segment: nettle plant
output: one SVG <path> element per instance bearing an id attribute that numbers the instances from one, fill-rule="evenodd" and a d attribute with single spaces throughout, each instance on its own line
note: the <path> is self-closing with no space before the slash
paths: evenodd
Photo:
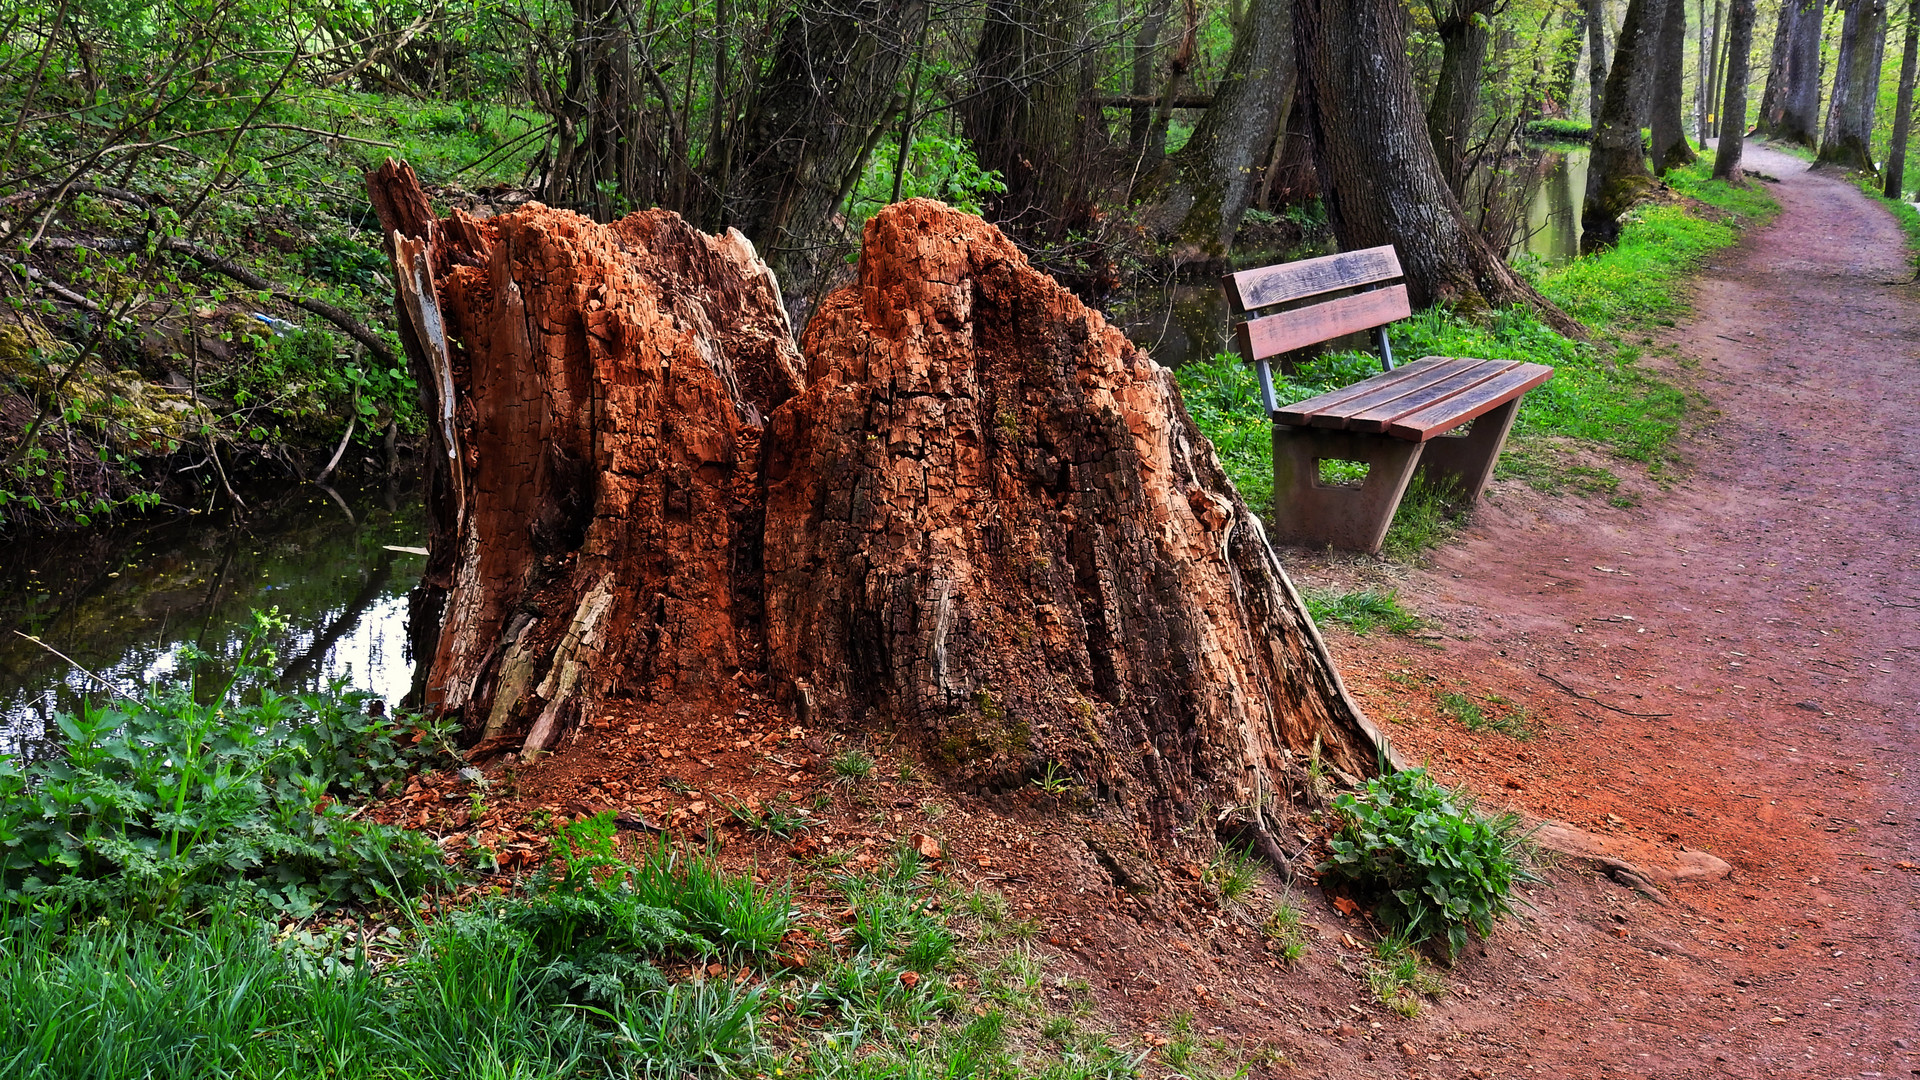
<path id="1" fill-rule="evenodd" d="M 1528 865 L 1528 845 L 1516 814 L 1482 815 L 1461 795 L 1437 783 L 1423 768 L 1386 773 L 1369 781 L 1362 792 L 1340 794 L 1333 804 L 1341 825 L 1330 843 L 1331 857 L 1319 867 L 1324 877 L 1348 884 L 1358 895 L 1374 902 L 1374 917 L 1409 945 L 1444 940 L 1448 958 L 1457 955 L 1467 942 L 1469 930 L 1485 937 L 1498 919 L 1511 913 L 1515 887 L 1539 880 Z"/>
<path id="2" fill-rule="evenodd" d="M 52 758 L 23 762 L 0 755 L 0 900 L 62 905 L 73 911 L 127 911 L 150 916 L 179 914 L 238 899 L 301 916 L 323 906 L 367 902 L 391 893 L 410 893 L 445 881 L 446 870 L 433 843 L 417 833 L 352 818 L 343 804 L 366 797 L 435 756 L 442 739 L 417 738 L 395 717 L 369 715 L 371 695 L 334 684 L 326 693 L 283 695 L 264 685 L 276 660 L 264 642 L 283 625 L 276 612 L 254 614 L 255 623 L 233 672 L 207 705 L 197 699 L 191 681 L 152 687 L 141 698 L 83 705 L 78 713 L 55 716 L 64 744 Z"/>

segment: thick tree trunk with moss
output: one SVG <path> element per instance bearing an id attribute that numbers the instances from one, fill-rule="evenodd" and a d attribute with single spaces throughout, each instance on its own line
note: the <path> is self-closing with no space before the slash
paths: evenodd
<path id="1" fill-rule="evenodd" d="M 1650 121 L 1651 133 L 1651 157 L 1657 171 L 1661 173 L 1692 163 L 1697 156 L 1685 133 L 1683 80 L 1686 33 L 1686 0 L 1667 0 L 1657 48 Z"/>
<path id="2" fill-rule="evenodd" d="M 1872 152 L 1873 127 L 1882 67 L 1887 23 L 1885 0 L 1856 0 L 1844 5 L 1845 15 L 1834 70 L 1832 97 L 1816 163 L 1869 173 L 1876 172 Z"/>
<path id="3" fill-rule="evenodd" d="M 1445 184 L 1415 93 L 1406 47 L 1408 15 L 1398 0 L 1298 0 L 1295 10 L 1297 53 L 1300 64 L 1300 104 L 1305 108 L 1313 134 L 1316 162 L 1332 227 L 1344 250 L 1389 244 L 1396 246 L 1414 305 L 1448 304 L 1470 312 L 1516 304 L 1530 305 L 1563 332 L 1580 333 L 1581 328 L 1522 281 L 1466 223 L 1459 203 Z"/>
<path id="4" fill-rule="evenodd" d="M 1272 146 L 1292 105 L 1295 81 L 1291 0 L 1253 0 L 1238 30 L 1225 72 L 1213 94 L 1212 103 L 1183 147 L 1163 162 L 1150 183 L 1144 222 L 1160 241 L 1169 246 L 1175 264 L 1224 262 L 1242 217 L 1254 195 L 1255 171 Z"/>
<path id="5" fill-rule="evenodd" d="M 447 523 L 434 529 L 430 561 L 445 571 L 443 599 L 421 655 L 430 714 L 458 717 L 483 746 L 551 750 L 568 731 L 589 745 L 648 720 L 732 707 L 747 690 L 770 691 L 807 723 L 894 732 L 928 768 L 959 788 L 1010 791 L 1044 775 L 1070 779 L 1108 824 L 1094 843 L 1141 853 L 1234 837 L 1284 863 L 1271 815 L 1293 801 L 1308 754 L 1355 777 L 1374 771 L 1378 736 L 1345 691 L 1292 585 L 1183 406 L 1174 378 L 1024 258 L 997 228 L 925 199 L 886 208 L 868 224 L 858 284 L 830 295 L 807 331 L 804 371 L 765 268 L 739 234 L 711 238 L 658 210 L 605 225 L 536 206 L 479 222 L 458 213 L 394 240 L 407 332 L 428 354 L 430 412 L 446 396 L 453 454 L 433 467 L 435 489 L 453 492 Z"/>
<path id="6" fill-rule="evenodd" d="M 1647 40 L 1654 34 L 1666 7 L 1663 0 L 1630 0 L 1619 34 L 1601 113 L 1595 122 L 1586 196 L 1582 212 L 1582 252 L 1588 253 L 1609 247 L 1618 242 L 1620 216 L 1656 184 L 1649 168 L 1635 113 L 1634 95 Z"/>

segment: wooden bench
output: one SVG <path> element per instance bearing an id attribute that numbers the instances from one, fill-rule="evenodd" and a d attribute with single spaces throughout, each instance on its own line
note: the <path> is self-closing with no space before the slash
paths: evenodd
<path id="1" fill-rule="evenodd" d="M 1550 366 L 1523 362 L 1429 357 L 1395 368 L 1385 325 L 1411 314 L 1400 263 L 1391 245 L 1234 273 L 1222 279 L 1231 311 L 1247 317 L 1233 326 L 1238 350 L 1258 371 L 1264 406 L 1274 422 L 1274 539 L 1279 542 L 1377 552 L 1416 468 L 1423 468 L 1431 480 L 1452 482 L 1458 499 L 1469 506 L 1481 496 L 1509 431 L 1522 395 L 1552 377 Z M 1329 394 L 1281 407 L 1276 401 L 1269 361 L 1278 355 L 1367 329 L 1373 331 L 1384 372 Z M 1368 465 L 1365 480 L 1355 485 L 1323 483 L 1322 460 L 1356 461 Z"/>

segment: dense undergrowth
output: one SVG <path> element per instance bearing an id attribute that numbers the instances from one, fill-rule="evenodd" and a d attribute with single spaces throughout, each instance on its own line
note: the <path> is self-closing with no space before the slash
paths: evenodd
<path id="1" fill-rule="evenodd" d="M 1656 202 L 1638 207 L 1625 218 L 1619 246 L 1538 274 L 1539 291 L 1593 331 L 1591 341 L 1575 341 L 1552 330 L 1531 311 L 1515 307 L 1475 320 L 1436 307 L 1391 327 L 1396 354 L 1407 358 L 1433 355 L 1525 360 L 1554 366 L 1554 379 L 1525 397 L 1497 475 L 1520 478 L 1546 491 L 1566 489 L 1613 494 L 1619 479 L 1609 471 L 1580 463 L 1569 450 L 1586 445 L 1643 468 L 1658 480 L 1671 462 L 1670 443 L 1689 407 L 1686 392 L 1645 365 L 1646 330 L 1673 322 L 1686 308 L 1684 280 L 1704 257 L 1737 241 L 1741 227 L 1769 217 L 1775 206 L 1762 192 L 1710 180 L 1711 163 L 1704 160 L 1667 176 L 1672 189 L 1707 208 L 1704 212 L 1681 202 Z M 1235 484 L 1257 512 L 1272 512 L 1271 427 L 1260 408 L 1257 384 L 1251 368 L 1229 353 L 1177 371 L 1189 411 L 1212 441 Z M 1416 482 L 1395 521 L 1384 549 L 1389 557 L 1409 558 L 1444 538 L 1450 517 L 1443 497 Z M 1279 380 L 1276 390 L 1282 401 L 1302 400 L 1377 373 L 1378 358 L 1359 351 L 1322 355 Z"/>

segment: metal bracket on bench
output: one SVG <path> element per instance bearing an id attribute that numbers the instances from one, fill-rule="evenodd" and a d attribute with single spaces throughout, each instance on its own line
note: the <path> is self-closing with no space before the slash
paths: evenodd
<path id="1" fill-rule="evenodd" d="M 1395 365 L 1386 327 L 1382 325 L 1374 330 L 1375 335 L 1382 362 L 1383 370 L 1390 372 L 1394 370 Z"/>
<path id="2" fill-rule="evenodd" d="M 1268 359 L 1262 358 L 1255 362 L 1263 401 L 1266 411 L 1266 415 L 1270 418 L 1279 410 L 1270 365 Z"/>

